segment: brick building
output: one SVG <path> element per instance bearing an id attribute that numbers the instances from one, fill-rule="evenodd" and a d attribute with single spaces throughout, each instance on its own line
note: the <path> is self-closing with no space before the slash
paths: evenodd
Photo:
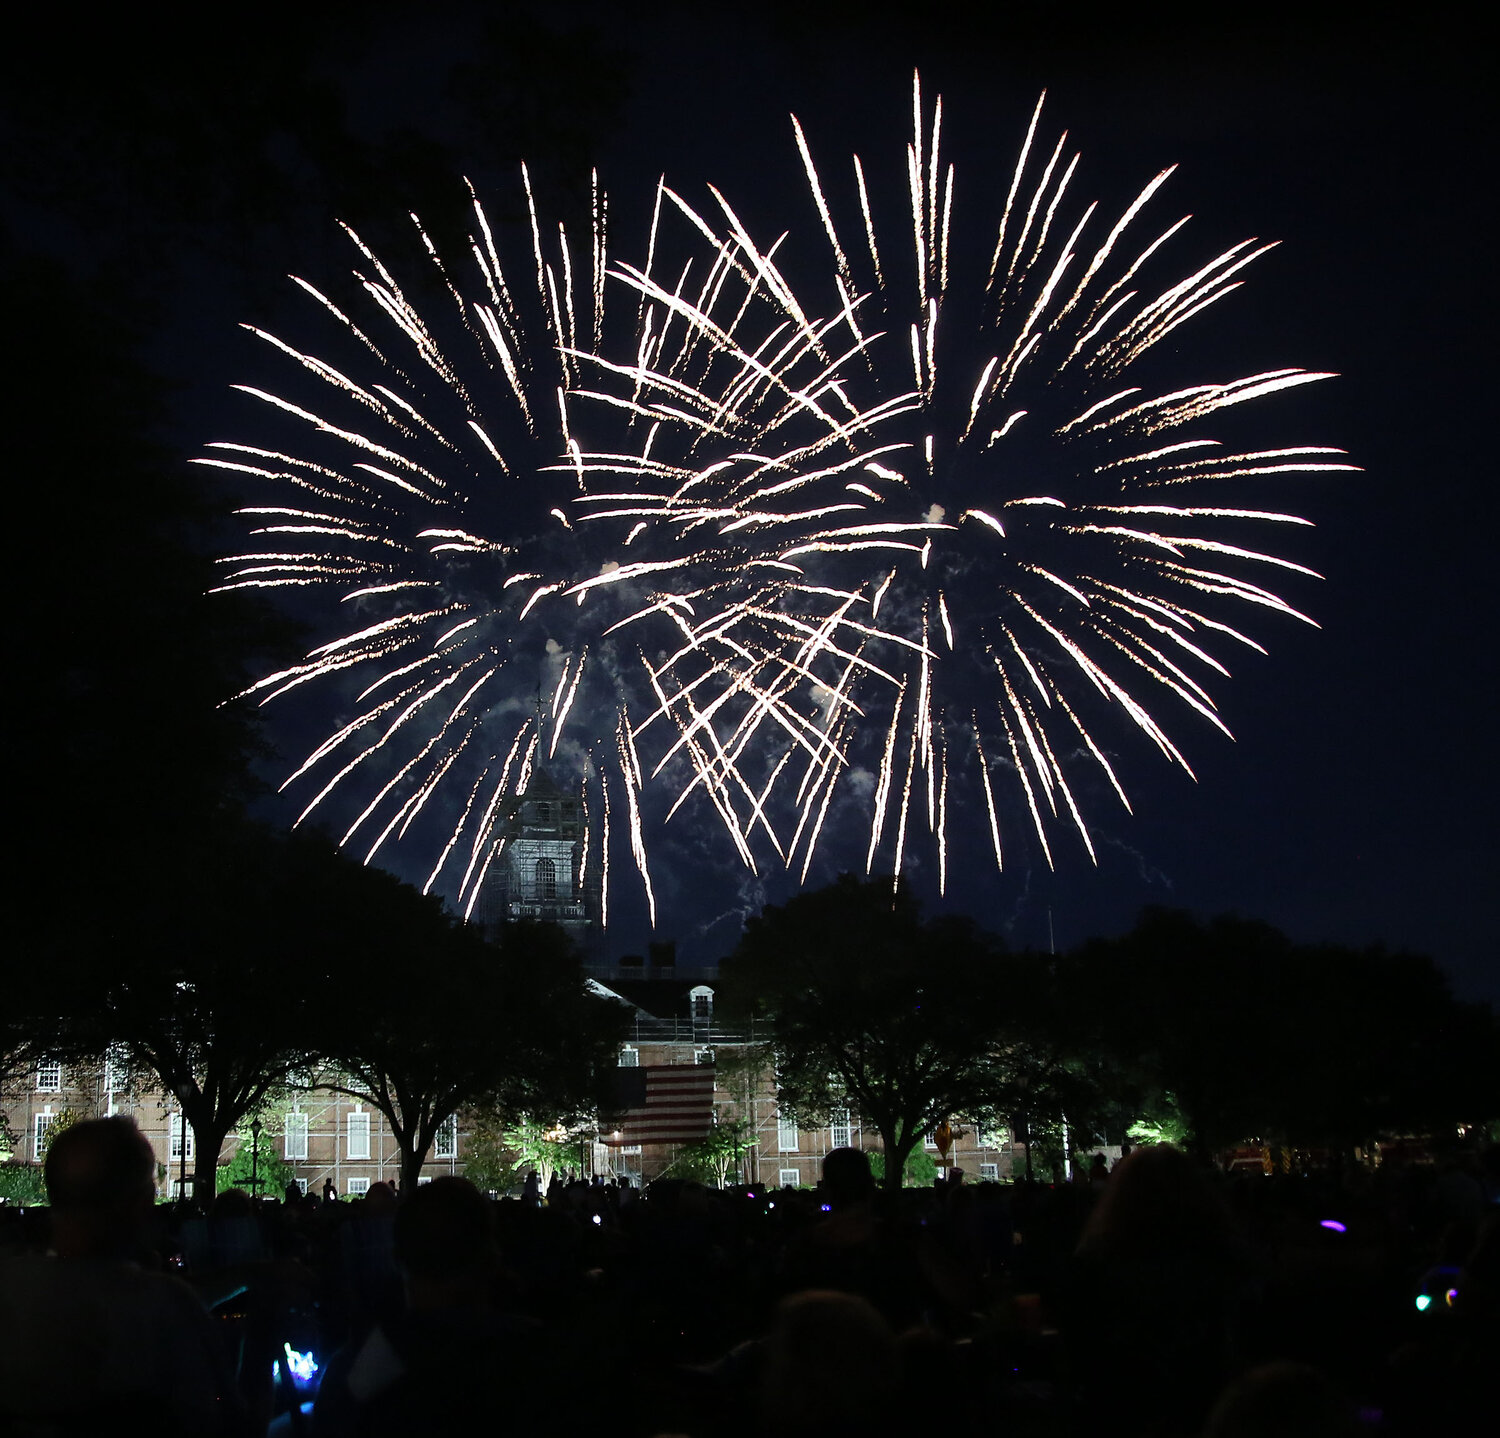
<path id="1" fill-rule="evenodd" d="M 712 1063 L 716 1066 L 714 1106 L 717 1123 L 745 1122 L 754 1143 L 739 1165 L 739 1180 L 752 1184 L 809 1186 L 817 1183 L 823 1157 L 835 1147 L 851 1146 L 878 1153 L 882 1147 L 878 1135 L 851 1113 L 835 1114 L 833 1124 L 803 1129 L 779 1112 L 770 1064 L 754 1061 L 769 1036 L 723 1025 L 715 1019 L 713 973 L 706 971 L 679 978 L 668 945 L 656 945 L 649 964 L 594 971 L 595 983 L 634 1009 L 630 1036 L 619 1057 L 623 1066 Z M 1025 1152 L 1005 1131 L 990 1132 L 956 1115 L 950 1123 L 955 1137 L 948 1156 L 971 1181 L 1009 1180 L 1016 1166 L 1024 1170 Z M 665 1144 L 614 1149 L 599 1143 L 595 1149 L 596 1171 L 626 1175 L 646 1183 L 669 1168 L 675 1155 Z M 928 1135 L 924 1149 L 936 1160 L 940 1157 L 935 1139 Z"/>
<path id="2" fill-rule="evenodd" d="M 156 1153 L 158 1197 L 165 1199 L 179 1196 L 184 1170 L 190 1194 L 196 1155 L 192 1126 L 184 1126 L 177 1099 L 150 1084 L 139 1083 L 113 1063 L 70 1065 L 44 1060 L 0 1097 L 0 1116 L 15 1139 L 9 1163 L 40 1164 L 49 1126 L 60 1118 L 75 1120 L 122 1114 L 132 1117 Z M 261 1158 L 284 1160 L 304 1191 L 319 1192 L 330 1179 L 340 1194 L 358 1195 L 376 1181 L 394 1182 L 400 1175 L 399 1151 L 384 1117 L 368 1104 L 328 1089 L 314 1087 L 278 1095 L 261 1114 L 262 1129 L 257 1145 Z M 439 1134 L 422 1172 L 425 1178 L 461 1171 L 462 1136 L 457 1122 L 450 1122 Z M 221 1166 L 231 1162 L 247 1135 L 231 1133 L 220 1154 Z"/>

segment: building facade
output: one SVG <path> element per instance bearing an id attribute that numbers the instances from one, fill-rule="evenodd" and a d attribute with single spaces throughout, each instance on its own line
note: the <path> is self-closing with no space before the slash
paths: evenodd
<path id="1" fill-rule="evenodd" d="M 174 1096 L 137 1080 L 114 1063 L 70 1065 L 46 1059 L 2 1097 L 0 1116 L 12 1138 L 7 1164 L 41 1165 L 51 1131 L 59 1124 L 120 1113 L 133 1119 L 156 1154 L 157 1198 L 165 1200 L 192 1193 L 197 1141 Z M 304 1192 L 320 1193 L 330 1180 L 340 1195 L 359 1196 L 376 1181 L 397 1182 L 400 1172 L 400 1152 L 384 1116 L 367 1103 L 327 1088 L 312 1087 L 280 1093 L 260 1114 L 262 1128 L 257 1140 L 246 1131 L 229 1134 L 219 1156 L 221 1170 L 254 1145 L 260 1163 L 253 1166 L 263 1176 L 282 1171 L 271 1160 L 283 1162 Z M 463 1134 L 456 1118 L 440 1130 L 422 1171 L 422 1180 L 462 1171 Z M 236 1168 L 236 1181 L 245 1184 L 243 1160 Z M 266 1177 L 261 1179 L 262 1191 L 271 1193 Z"/>
<path id="2" fill-rule="evenodd" d="M 819 1181 L 823 1157 L 835 1148 L 849 1146 L 880 1154 L 883 1146 L 877 1133 L 851 1111 L 833 1112 L 827 1125 L 801 1127 L 777 1105 L 774 1071 L 765 1057 L 766 1034 L 721 1025 L 714 1017 L 714 991 L 709 974 L 680 978 L 656 965 L 653 970 L 596 971 L 595 982 L 634 1009 L 631 1034 L 619 1057 L 626 1067 L 712 1063 L 715 1067 L 714 1118 L 719 1125 L 743 1124 L 749 1145 L 729 1181 L 780 1187 L 811 1187 Z M 922 1150 L 939 1168 L 952 1163 L 972 1182 L 1007 1181 L 1025 1170 L 1025 1146 L 1012 1143 L 1011 1134 L 954 1116 L 950 1121 L 950 1143 L 946 1156 L 940 1152 L 937 1134 L 925 1136 Z M 599 1145 L 594 1146 L 596 1171 L 643 1183 L 670 1172 L 679 1155 L 668 1145 Z"/>

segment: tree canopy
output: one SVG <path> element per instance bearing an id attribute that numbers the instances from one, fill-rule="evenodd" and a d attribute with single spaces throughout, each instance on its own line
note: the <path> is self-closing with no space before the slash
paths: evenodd
<path id="1" fill-rule="evenodd" d="M 1118 939 L 1091 941 L 1069 959 L 1080 1002 L 1110 1020 L 1105 1038 L 1115 1054 L 1132 1056 L 1174 1098 L 1200 1147 L 1223 1147 L 1255 1136 L 1313 1146 L 1366 1142 L 1380 1132 L 1436 1130 L 1500 1113 L 1500 1083 L 1492 1060 L 1498 1043 L 1495 1020 L 1486 1007 L 1458 1002 L 1432 959 L 1412 954 L 1295 943 L 1268 925 L 1225 915 L 1204 922 L 1182 911 L 1149 909 L 1132 932 Z"/>
<path id="2" fill-rule="evenodd" d="M 846 874 L 826 889 L 802 894 L 748 922 L 744 938 L 723 969 L 725 1007 L 771 1022 L 779 1103 L 798 1119 L 826 1116 L 831 1108 L 849 1107 L 879 1131 L 888 1159 L 887 1183 L 897 1187 L 906 1157 L 928 1132 L 949 1116 L 1004 1112 L 1013 1072 L 1007 1041 L 1011 1031 L 1008 995 L 1011 967 L 999 942 L 965 918 L 924 918 L 907 888 L 884 881 L 862 882 Z"/>
<path id="3" fill-rule="evenodd" d="M 437 903 L 410 892 L 414 901 L 369 939 L 369 946 L 336 983 L 327 1007 L 339 1009 L 323 1048 L 338 1075 L 333 1086 L 367 1100 L 385 1115 L 400 1149 L 403 1184 L 412 1184 L 441 1127 L 465 1105 L 480 1105 L 515 1119 L 523 1115 L 571 1118 L 597 1108 L 600 1074 L 612 1066 L 630 1014 L 623 1005 L 594 995 L 587 987 L 576 948 L 560 926 L 524 921 L 506 924 L 490 936 L 447 915 Z"/>

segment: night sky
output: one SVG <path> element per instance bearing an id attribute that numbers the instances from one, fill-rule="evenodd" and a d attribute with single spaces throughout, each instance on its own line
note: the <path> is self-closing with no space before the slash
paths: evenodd
<path id="1" fill-rule="evenodd" d="M 1265 9 L 1181 27 L 1113 9 L 947 5 L 941 22 L 878 19 L 872 7 L 775 4 L 712 19 L 698 6 L 517 8 L 560 78 L 531 109 L 494 111 L 514 132 L 492 149 L 460 122 L 440 82 L 479 50 L 477 8 L 334 7 L 309 26 L 250 11 L 238 33 L 136 27 L 118 36 L 106 107 L 69 123 L 85 142 L 64 196 L 12 162 L 7 224 L 17 248 L 53 254 L 81 278 L 126 259 L 138 286 L 142 353 L 177 387 L 164 435 L 185 458 L 213 438 L 255 439 L 256 413 L 229 390 L 266 362 L 234 326 L 291 314 L 285 269 L 316 275 L 335 263 L 332 204 L 315 185 L 296 195 L 296 143 L 267 151 L 282 185 L 141 223 L 119 169 L 134 115 L 153 106 L 152 74 L 205 66 L 220 99 L 257 91 L 283 55 L 371 143 L 396 140 L 418 170 L 423 146 L 485 187 L 508 184 L 518 132 L 531 125 L 565 157 L 588 152 L 612 195 L 622 245 L 660 173 L 688 194 L 719 182 L 768 228 L 814 226 L 786 114 L 795 109 L 822 164 L 897 154 L 909 134 L 911 69 L 945 99 L 944 135 L 962 185 L 1002 187 L 1038 90 L 1084 156 L 1079 188 L 1118 207 L 1164 164 L 1181 163 L 1157 217 L 1195 214 L 1182 264 L 1254 234 L 1284 242 L 1252 267 L 1244 290 L 1180 333 L 1184 381 L 1294 364 L 1341 377 L 1255 407 L 1273 442 L 1339 445 L 1364 472 L 1273 480 L 1259 497 L 1316 521 L 1294 555 L 1327 577 L 1285 591 L 1321 628 L 1266 618 L 1252 628 L 1268 649 L 1214 691 L 1233 743 L 1200 722 L 1173 725 L 1197 783 L 1133 747 L 1125 766 L 1136 815 L 1105 806 L 1090 813 L 1100 863 L 1063 843 L 1055 872 L 1021 850 L 998 876 L 985 845 L 956 854 L 948 902 L 1023 944 L 1060 946 L 1127 928 L 1146 903 L 1264 918 L 1296 938 L 1415 948 L 1438 958 L 1464 996 L 1500 999 L 1492 913 L 1496 888 L 1494 476 L 1487 440 L 1494 410 L 1488 253 L 1493 129 L 1473 38 L 1422 15 L 1421 28 L 1370 31 L 1369 21 Z M 703 853 L 704 828 L 685 823 L 659 836 L 660 936 L 677 938 L 683 962 L 712 960 L 733 946 L 741 916 L 789 890 Z M 250 171 L 190 145 L 171 155 L 186 191 L 232 190 Z M 63 36 L 39 37 L 31 94 L 74 94 Z M 274 718 L 268 737 L 290 754 L 325 723 L 313 694 Z M 648 938 L 636 904 L 621 903 L 612 949 L 639 948 Z M 11 114 L 12 138 L 45 121 Z M 929 872 L 917 870 L 918 891 L 935 904 Z"/>

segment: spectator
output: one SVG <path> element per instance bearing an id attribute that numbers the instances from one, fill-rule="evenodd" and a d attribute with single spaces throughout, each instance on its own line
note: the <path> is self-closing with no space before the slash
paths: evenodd
<path id="1" fill-rule="evenodd" d="M 846 1293 L 812 1290 L 783 1300 L 765 1345 L 761 1390 L 762 1431 L 818 1438 L 853 1438 L 857 1435 L 901 1430 L 892 1423 L 893 1409 L 901 1397 L 897 1346 L 887 1324 L 867 1301 Z"/>
<path id="2" fill-rule="evenodd" d="M 176 1278 L 144 1270 L 138 1261 L 154 1202 L 155 1157 L 149 1145 L 129 1118 L 113 1117 L 76 1124 L 56 1137 L 45 1161 L 45 1180 L 52 1213 L 53 1254 L 13 1258 L 0 1269 L 0 1430 L 19 1435 L 153 1431 L 197 1437 L 247 1432 L 210 1320 L 191 1288 Z"/>
<path id="3" fill-rule="evenodd" d="M 1212 1401 L 1234 1371 L 1237 1315 L 1245 1277 L 1242 1249 L 1227 1205 L 1187 1154 L 1166 1145 L 1138 1149 L 1116 1166 L 1088 1221 L 1078 1247 L 1062 1330 L 1082 1411 L 1103 1410 L 1125 1391 L 1139 1396 L 1116 1411 L 1121 1433 L 1184 1435 L 1197 1433 Z"/>
<path id="4" fill-rule="evenodd" d="M 330 1362 L 315 1408 L 315 1430 L 321 1437 L 483 1431 L 493 1424 L 496 1392 L 522 1392 L 557 1362 L 539 1325 L 501 1311 L 494 1299 L 499 1259 L 490 1204 L 471 1183 L 460 1177 L 442 1177 L 418 1188 L 396 1212 L 395 1255 L 406 1285 L 406 1313 L 384 1320 Z"/>
<path id="5" fill-rule="evenodd" d="M 1358 1438 L 1360 1426 L 1356 1411 L 1323 1374 L 1305 1364 L 1277 1362 L 1254 1369 L 1230 1385 L 1215 1406 L 1204 1430 L 1204 1438 Z"/>

